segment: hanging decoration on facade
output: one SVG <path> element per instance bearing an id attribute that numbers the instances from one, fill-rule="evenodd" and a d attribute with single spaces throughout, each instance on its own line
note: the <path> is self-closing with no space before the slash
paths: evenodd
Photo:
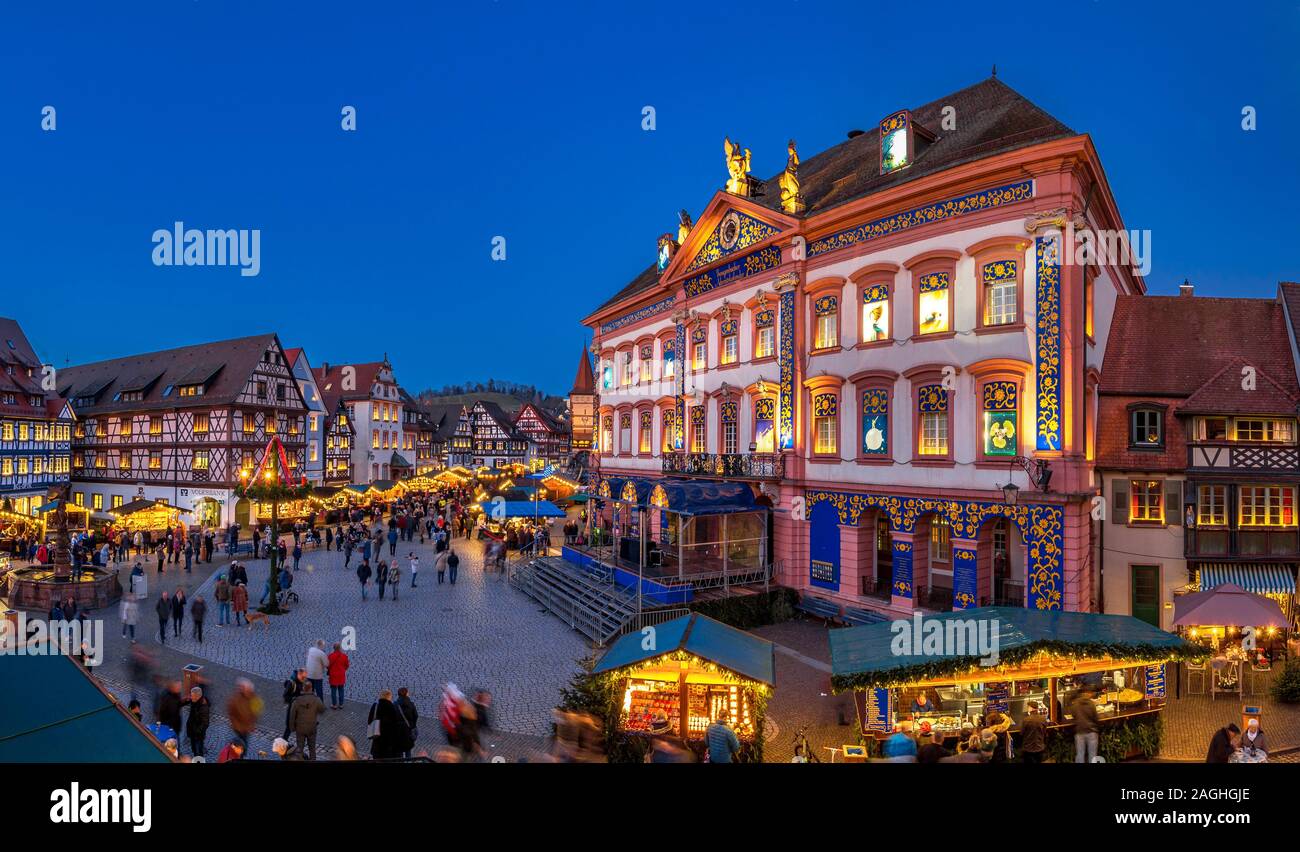
<path id="1" fill-rule="evenodd" d="M 727 136 L 724 140 L 724 149 L 729 177 L 726 184 L 726 191 L 731 194 L 746 197 L 752 194 L 750 171 L 751 163 L 751 153 L 748 148 L 742 149 L 739 143 L 733 143 Z"/>
<path id="2" fill-rule="evenodd" d="M 862 453 L 867 456 L 888 457 L 890 451 L 888 437 L 889 393 L 884 389 L 868 389 L 863 394 L 862 427 L 863 442 Z"/>
<path id="3" fill-rule="evenodd" d="M 1054 236 L 1036 237 L 1036 401 L 1037 405 L 1036 430 L 1036 449 L 1041 452 L 1059 451 L 1062 447 L 1061 394 L 1061 326 L 1059 242 Z"/>
<path id="4" fill-rule="evenodd" d="M 778 234 L 780 229 L 759 219 L 735 210 L 729 210 L 723 217 L 692 259 L 686 271 L 694 271 L 723 258 L 734 252 L 754 245 Z"/>
<path id="5" fill-rule="evenodd" d="M 795 295 L 793 289 L 788 289 L 780 294 L 779 309 L 779 348 L 780 396 L 779 427 L 780 449 L 785 450 L 794 448 L 794 325 Z"/>
<path id="6" fill-rule="evenodd" d="M 800 191 L 800 183 L 797 174 L 799 163 L 795 140 L 791 139 L 788 143 L 788 158 L 786 168 L 779 178 L 781 208 L 786 214 L 797 215 L 804 213 L 806 209 L 806 203 Z"/>
<path id="7" fill-rule="evenodd" d="M 295 475 L 288 461 L 285 449 L 278 437 L 272 437 L 264 449 L 261 462 L 251 474 L 246 468 L 240 474 L 241 481 L 234 489 L 236 496 L 258 502 L 271 503 L 281 500 L 304 499 L 310 492 L 310 487 L 305 476 L 299 474 Z"/>
<path id="8" fill-rule="evenodd" d="M 657 270 L 662 273 L 668 266 L 678 247 L 677 243 L 673 238 L 671 233 L 664 233 L 658 238 L 657 249 Z"/>
<path id="9" fill-rule="evenodd" d="M 1017 456 L 1017 425 L 1018 391 L 1015 381 L 995 381 L 984 384 L 982 398 L 984 454 L 988 456 Z"/>

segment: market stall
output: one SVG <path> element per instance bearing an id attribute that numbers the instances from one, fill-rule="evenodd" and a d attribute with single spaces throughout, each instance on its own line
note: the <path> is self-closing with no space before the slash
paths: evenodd
<path id="1" fill-rule="evenodd" d="M 675 733 L 688 741 L 701 741 L 710 722 L 724 716 L 744 745 L 762 737 L 763 713 L 774 682 L 774 647 L 773 643 L 694 612 L 655 626 L 655 641 L 649 649 L 641 632 L 633 632 L 617 640 L 594 667 L 593 673 L 618 680 L 622 698 L 619 730 L 634 734 L 647 734 L 657 721 L 665 720 Z"/>
<path id="2" fill-rule="evenodd" d="M 1275 598 L 1250 592 L 1234 583 L 1223 583 L 1211 589 L 1177 596 L 1174 602 L 1174 625 L 1185 638 L 1204 647 L 1210 658 L 1206 666 L 1194 665 L 1183 672 L 1190 690 L 1198 680 L 1203 686 L 1207 681 L 1210 694 L 1225 693 L 1243 694 L 1247 672 L 1251 675 L 1253 688 L 1256 674 L 1270 672 L 1274 660 L 1285 658 L 1289 621 Z"/>
<path id="3" fill-rule="evenodd" d="M 1133 617 L 1019 608 L 987 607 L 915 616 L 901 632 L 890 622 L 829 631 L 834 691 L 853 691 L 863 736 L 883 740 L 905 719 L 952 746 L 965 723 L 978 724 L 995 710 L 1010 720 L 1013 735 L 1030 712 L 1043 716 L 1050 728 L 1072 726 L 1071 703 L 1074 695 L 1085 687 L 1095 695 L 1097 714 L 1103 724 L 1159 714 L 1166 702 L 1166 671 L 1171 661 L 1204 658 L 1205 649 Z"/>
<path id="4" fill-rule="evenodd" d="M 191 514 L 187 510 L 158 501 L 139 498 L 110 510 L 115 519 L 116 524 L 131 533 L 138 531 L 165 533 L 177 527 L 182 514 Z"/>
<path id="5" fill-rule="evenodd" d="M 17 553 L 30 541 L 43 539 L 45 526 L 39 512 L 34 516 L 15 511 L 12 501 L 7 498 L 0 505 L 0 552 L 15 555 L 26 555 Z"/>

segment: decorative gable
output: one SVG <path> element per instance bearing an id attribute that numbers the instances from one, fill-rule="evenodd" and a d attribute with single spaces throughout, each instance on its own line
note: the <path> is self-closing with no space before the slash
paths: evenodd
<path id="1" fill-rule="evenodd" d="M 779 233 L 779 228 L 734 209 L 727 211 L 691 261 L 686 271 L 692 271 L 712 263 L 733 253 L 763 241 Z"/>

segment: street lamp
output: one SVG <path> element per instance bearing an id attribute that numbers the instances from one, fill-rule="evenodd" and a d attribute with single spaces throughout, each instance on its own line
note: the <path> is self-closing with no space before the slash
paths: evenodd
<path id="1" fill-rule="evenodd" d="M 1022 456 L 1016 456 L 1009 459 L 1008 482 L 1001 487 L 1005 505 L 1012 506 L 1016 505 L 1020 488 L 1011 481 L 1011 474 L 1014 468 L 1019 468 L 1025 472 L 1031 483 L 1040 491 L 1047 493 L 1052 475 L 1052 471 L 1046 459 L 1037 459 L 1033 460 Z"/>

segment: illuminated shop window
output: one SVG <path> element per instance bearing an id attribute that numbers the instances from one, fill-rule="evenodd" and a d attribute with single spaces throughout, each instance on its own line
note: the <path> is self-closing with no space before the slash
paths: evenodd
<path id="1" fill-rule="evenodd" d="M 1240 491 L 1239 522 L 1241 526 L 1296 527 L 1294 509 L 1294 489 L 1290 487 L 1274 486 L 1241 486 Z"/>

